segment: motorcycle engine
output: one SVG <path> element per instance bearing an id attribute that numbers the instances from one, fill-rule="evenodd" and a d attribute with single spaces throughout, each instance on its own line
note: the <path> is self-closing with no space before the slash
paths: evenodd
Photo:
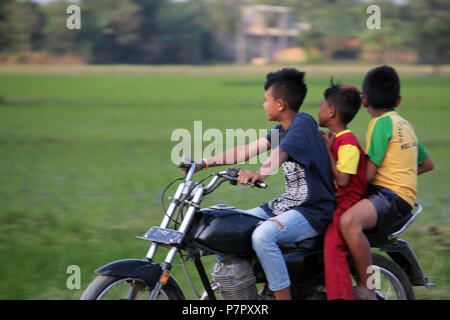
<path id="1" fill-rule="evenodd" d="M 212 273 L 212 278 L 219 286 L 219 290 L 218 292 L 224 300 L 256 300 L 258 296 L 256 284 L 256 278 L 250 263 L 246 260 L 234 257 L 233 257 L 217 263 L 216 264 Z"/>

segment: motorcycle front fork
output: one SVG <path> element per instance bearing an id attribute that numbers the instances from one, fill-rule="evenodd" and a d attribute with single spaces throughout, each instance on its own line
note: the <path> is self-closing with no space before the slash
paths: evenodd
<path id="1" fill-rule="evenodd" d="M 172 266 L 172 262 L 179 249 L 175 246 L 170 248 L 170 249 L 163 263 L 161 263 L 161 275 L 159 280 L 156 284 L 149 297 L 149 300 L 153 300 L 157 298 L 162 287 L 166 284 L 170 277 L 170 271 Z M 188 229 L 202 198 L 204 192 L 203 188 L 198 188 L 193 198 L 189 203 L 189 207 L 178 231 L 185 234 Z M 159 228 L 167 228 L 171 220 L 171 218 L 177 207 L 183 200 L 186 193 L 186 188 L 189 192 L 190 187 L 183 183 L 179 185 L 179 186 L 162 222 Z M 158 243 L 153 242 L 148 252 L 146 258 L 152 262 L 158 248 Z M 206 276 L 199 257 L 195 258 L 197 268 L 202 275 L 201 269 Z M 179 241 L 181 244 L 183 237 Z M 210 287 L 208 282 L 208 287 Z"/>

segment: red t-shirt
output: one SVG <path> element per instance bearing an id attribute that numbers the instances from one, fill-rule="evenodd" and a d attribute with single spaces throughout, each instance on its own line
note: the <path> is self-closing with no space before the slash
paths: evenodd
<path id="1" fill-rule="evenodd" d="M 366 189 L 365 153 L 354 134 L 349 130 L 344 130 L 337 134 L 332 147 L 332 154 L 336 162 L 336 167 L 338 171 L 351 174 L 349 182 L 346 187 L 340 187 L 336 186 L 337 191 L 336 198 L 337 208 L 341 205 L 352 205 L 360 200 L 364 196 Z"/>

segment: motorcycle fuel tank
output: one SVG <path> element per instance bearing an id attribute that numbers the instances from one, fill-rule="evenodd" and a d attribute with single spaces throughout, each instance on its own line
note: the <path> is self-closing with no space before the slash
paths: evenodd
<path id="1" fill-rule="evenodd" d="M 230 254 L 240 256 L 248 256 L 254 254 L 252 247 L 251 237 L 254 230 L 260 222 L 265 220 L 246 214 L 243 210 L 239 210 L 233 207 L 229 207 L 224 205 L 217 205 L 206 209 L 199 210 L 196 214 L 195 225 L 193 229 L 193 240 L 195 244 L 213 253 Z"/>

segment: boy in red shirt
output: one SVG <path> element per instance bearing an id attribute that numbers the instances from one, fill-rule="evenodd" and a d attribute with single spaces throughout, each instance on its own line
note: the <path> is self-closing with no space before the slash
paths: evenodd
<path id="1" fill-rule="evenodd" d="M 364 151 L 351 131 L 347 129 L 347 124 L 352 120 L 359 110 L 361 103 L 360 93 L 354 86 L 334 84 L 331 81 L 331 86 L 324 93 L 324 99 L 321 104 L 318 113 L 320 127 L 327 127 L 330 131 L 322 134 L 330 156 L 332 170 L 337 190 L 336 197 L 336 207 L 332 221 L 329 225 L 325 234 L 324 247 L 325 285 L 328 299 L 339 299 L 354 300 L 354 295 L 349 268 L 347 260 L 348 250 L 339 228 L 339 220 L 344 212 L 364 196 L 366 187 L 366 177 Z"/>

